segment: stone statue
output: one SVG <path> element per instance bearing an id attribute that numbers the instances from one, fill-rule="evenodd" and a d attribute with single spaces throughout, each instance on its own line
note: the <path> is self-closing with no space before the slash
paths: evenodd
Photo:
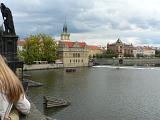
<path id="1" fill-rule="evenodd" d="M 1 2 L 1 7 L 0 5 L 2 16 L 4 21 L 5 33 L 8 34 L 15 35 L 15 31 L 14 26 L 12 14 L 9 8 L 7 7 L 2 3 Z"/>

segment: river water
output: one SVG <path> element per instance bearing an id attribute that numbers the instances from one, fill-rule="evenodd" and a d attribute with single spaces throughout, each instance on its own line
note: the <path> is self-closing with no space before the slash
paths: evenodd
<path id="1" fill-rule="evenodd" d="M 29 88 L 29 95 L 33 101 L 36 105 L 38 109 L 46 115 L 51 117 L 57 120 L 159 120 L 160 118 L 160 68 L 147 68 L 127 67 L 123 67 L 119 69 L 109 66 L 96 66 L 98 67 L 93 67 L 77 68 L 77 71 L 72 73 L 66 73 L 64 69 L 41 70 L 33 71 L 27 71 L 26 73 L 32 75 L 29 79 L 40 82 L 44 83 L 44 86 L 35 88 Z M 46 110 L 43 106 L 43 97 L 44 95 L 54 96 L 65 99 L 71 101 L 71 105 L 67 107 L 61 108 L 54 108 Z"/>

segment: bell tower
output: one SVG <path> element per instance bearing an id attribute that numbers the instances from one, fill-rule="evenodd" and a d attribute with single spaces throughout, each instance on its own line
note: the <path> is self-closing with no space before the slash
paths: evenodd
<path id="1" fill-rule="evenodd" d="M 67 24 L 65 23 L 63 27 L 63 31 L 61 35 L 61 40 L 66 40 L 66 41 L 70 40 L 69 36 L 70 38 L 70 34 L 68 32 Z"/>

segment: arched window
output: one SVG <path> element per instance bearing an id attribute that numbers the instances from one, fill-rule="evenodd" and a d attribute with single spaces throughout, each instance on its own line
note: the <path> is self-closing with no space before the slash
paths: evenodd
<path id="1" fill-rule="evenodd" d="M 81 61 L 83 64 L 83 59 Z"/>
<path id="2" fill-rule="evenodd" d="M 78 53 L 78 57 L 80 57 L 80 53 Z"/>

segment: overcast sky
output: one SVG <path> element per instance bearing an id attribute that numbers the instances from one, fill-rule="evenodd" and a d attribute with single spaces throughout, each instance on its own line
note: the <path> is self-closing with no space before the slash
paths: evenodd
<path id="1" fill-rule="evenodd" d="M 1 0 L 6 6 L 10 8 L 12 12 L 15 25 L 16 33 L 22 38 L 26 37 L 29 35 L 39 33 L 45 33 L 50 35 L 56 38 L 56 39 L 60 39 L 59 36 L 61 34 L 63 25 L 66 19 L 69 31 L 71 34 L 71 40 L 76 41 L 84 41 L 89 44 L 100 45 L 106 45 L 108 42 L 111 43 L 115 41 L 119 38 L 124 42 L 128 43 L 132 43 L 135 45 L 147 45 L 160 46 L 160 0 Z M 2 17 L 1 22 L 2 24 Z"/>

